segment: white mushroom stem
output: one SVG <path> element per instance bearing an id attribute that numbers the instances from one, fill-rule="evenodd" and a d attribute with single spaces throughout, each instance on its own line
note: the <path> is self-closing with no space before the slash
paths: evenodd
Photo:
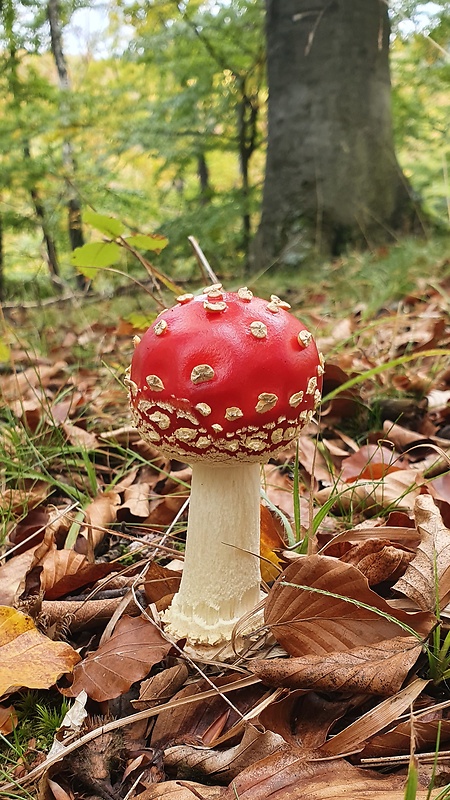
<path id="1" fill-rule="evenodd" d="M 184 566 L 180 588 L 164 617 L 170 634 L 178 639 L 186 637 L 190 643 L 211 645 L 230 640 L 233 628 L 239 618 L 254 608 L 260 602 L 260 565 L 258 556 L 260 549 L 260 467 L 258 463 L 236 463 L 226 466 L 210 463 L 198 462 L 193 465 L 191 492 Z"/>

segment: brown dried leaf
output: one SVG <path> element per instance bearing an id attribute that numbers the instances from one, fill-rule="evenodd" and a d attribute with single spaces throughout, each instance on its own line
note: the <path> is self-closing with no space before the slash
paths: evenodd
<path id="1" fill-rule="evenodd" d="M 188 670 L 184 663 L 182 663 L 163 670 L 141 684 L 139 699 L 132 702 L 133 706 L 138 709 L 150 708 L 163 702 L 169 701 L 181 688 L 185 682 L 189 674 Z"/>
<path id="2" fill-rule="evenodd" d="M 150 510 L 150 505 L 149 500 L 151 487 L 149 482 L 138 482 L 133 484 L 124 491 L 124 501 L 120 508 L 120 513 L 119 517 L 121 520 L 124 516 L 122 511 L 127 510 L 134 517 L 145 519 L 149 516 Z"/>
<path id="3" fill-rule="evenodd" d="M 192 698 L 193 702 L 177 707 L 161 711 L 156 721 L 152 734 L 151 747 L 165 748 L 168 744 L 174 745 L 179 743 L 194 742 L 205 745 L 204 739 L 205 735 L 211 740 L 210 733 L 214 726 L 216 737 L 218 720 L 223 734 L 228 731 L 240 718 L 239 714 L 230 707 L 219 691 L 223 688 L 228 687 L 242 678 L 242 673 L 233 673 L 211 679 L 218 690 L 212 697 L 202 700 L 201 704 L 195 701 L 195 696 L 206 690 L 211 689 L 211 684 L 204 680 L 184 686 L 172 700 L 179 700 L 185 698 Z M 232 696 L 232 703 L 243 715 L 256 705 L 267 691 L 261 684 L 257 684 L 234 690 Z"/>
<path id="4" fill-rule="evenodd" d="M 13 606 L 15 597 L 18 593 L 25 574 L 30 568 L 34 553 L 34 548 L 13 557 L 2 566 L 0 568 L 0 605 L 9 606 Z"/>
<path id="5" fill-rule="evenodd" d="M 96 450 L 99 444 L 96 434 L 90 432 L 71 422 L 63 422 L 62 428 L 68 440 L 74 447 L 86 450 Z"/>
<path id="6" fill-rule="evenodd" d="M 17 715 L 13 706 L 0 706 L 0 733 L 6 735 L 12 732 L 16 726 L 18 720 Z"/>
<path id="7" fill-rule="evenodd" d="M 134 682 L 146 676 L 153 665 L 162 660 L 172 647 L 161 635 L 156 627 L 143 617 L 135 618 L 125 616 L 120 619 L 111 638 L 85 658 L 74 670 L 74 679 L 70 688 L 62 691 L 66 696 L 75 697 L 84 689 L 91 698 L 99 702 L 117 697 L 126 692 Z"/>
<path id="8" fill-rule="evenodd" d="M 362 480 L 347 484 L 339 479 L 334 486 L 327 487 L 315 493 L 315 499 L 321 503 L 325 503 L 332 495 L 336 495 L 336 507 L 340 512 L 352 509 L 353 513 L 358 510 L 367 512 L 372 515 L 389 507 L 405 509 L 412 509 L 416 498 L 420 493 L 424 479 L 419 471 L 412 469 L 404 469 L 386 474 L 381 480 Z"/>
<path id="9" fill-rule="evenodd" d="M 394 617 L 417 632 L 419 636 L 427 636 L 435 623 L 435 618 L 431 613 L 422 612 L 411 614 L 392 608 L 387 602 L 368 587 L 367 580 L 357 568 L 330 557 L 317 555 L 301 557 L 289 565 L 271 589 L 266 602 L 265 621 L 278 641 L 291 656 L 318 655 L 345 651 L 357 647 L 371 645 L 400 636 L 409 635 L 400 626 L 386 616 Z M 369 606 L 381 612 L 380 614 L 363 606 Z M 294 585 L 286 586 L 286 582 Z M 322 592 L 334 594 L 330 596 Z M 347 598 L 356 602 L 348 602 Z"/>
<path id="10" fill-rule="evenodd" d="M 387 474 L 401 468 L 398 464 L 398 457 L 392 450 L 380 445 L 367 444 L 363 446 L 356 452 L 344 459 L 342 463 L 341 479 L 348 483 L 357 480 L 379 480 Z"/>
<path id="11" fill-rule="evenodd" d="M 9 489 L 3 490 L 0 499 L 0 509 L 9 513 L 22 513 L 31 509 L 38 505 L 47 497 L 51 490 L 50 484 L 46 481 L 40 480 L 34 481 L 27 479 L 23 481 L 24 488 L 18 489 Z"/>
<path id="12" fill-rule="evenodd" d="M 263 581 L 270 583 L 276 579 L 280 573 L 280 567 L 281 561 L 276 551 L 281 552 L 284 548 L 286 543 L 282 537 L 283 529 L 279 519 L 270 510 L 267 506 L 261 504 L 260 509 L 260 536 L 261 576 Z"/>
<path id="13" fill-rule="evenodd" d="M 268 464 L 263 466 L 264 478 L 264 487 L 267 495 L 271 502 L 287 515 L 290 519 L 294 519 L 294 510 L 292 484 L 291 478 L 277 466 L 272 464 Z M 300 495 L 300 501 L 301 523 L 303 530 L 307 530 L 309 526 L 309 501 L 304 497 Z"/>
<path id="14" fill-rule="evenodd" d="M 367 647 L 356 647 L 343 652 L 329 653 L 325 660 L 323 656 L 307 656 L 299 658 L 255 660 L 250 663 L 249 669 L 267 685 L 295 689 L 312 689 L 316 691 L 335 692 L 358 692 L 370 695 L 388 696 L 400 690 L 402 684 L 408 672 L 421 654 L 422 646 L 414 637 L 398 637 Z"/>
<path id="15" fill-rule="evenodd" d="M 97 496 L 85 509 L 85 524 L 80 532 L 80 536 L 92 542 L 94 550 L 103 539 L 107 531 L 108 526 L 116 520 L 117 510 L 121 502 L 120 496 L 115 492 L 111 491 Z M 75 549 L 80 553 L 80 542 L 77 542 Z"/>
<path id="16" fill-rule="evenodd" d="M 167 781 L 150 787 L 140 794 L 135 796 L 134 800 L 158 800 L 163 797 L 166 800 L 218 800 L 222 795 L 223 791 L 222 787 L 205 786 L 201 784 L 190 781 L 175 781 Z"/>
<path id="17" fill-rule="evenodd" d="M 383 776 L 351 765 L 342 759 L 322 761 L 314 760 L 314 755 L 299 748 L 291 748 L 286 745 L 283 749 L 252 765 L 235 778 L 232 783 L 222 795 L 220 800 L 268 800 L 306 800 L 373 800 L 404 800 L 404 779 L 393 775 Z M 417 792 L 417 800 L 425 800 L 426 792 Z"/>
<path id="18" fill-rule="evenodd" d="M 148 603 L 159 603 L 163 598 L 171 596 L 178 590 L 181 579 L 181 573 L 177 571 L 171 570 L 153 561 L 150 565 L 147 571 L 144 586 L 145 595 Z"/>
<path id="19" fill-rule="evenodd" d="M 420 495 L 417 499 L 415 505 L 415 513 L 416 525 L 421 537 L 421 542 L 417 549 L 416 555 L 409 565 L 404 575 L 397 582 L 393 588 L 402 593 L 412 600 L 423 610 L 433 611 L 436 607 L 437 599 L 442 606 L 448 602 L 450 591 L 450 531 L 444 526 L 440 512 L 433 499 L 430 495 Z"/>
<path id="20" fill-rule="evenodd" d="M 411 748 L 411 720 L 402 722 L 389 731 L 385 731 L 369 740 L 361 753 L 361 757 L 365 758 L 378 757 L 386 757 L 409 753 Z M 441 748 L 450 741 L 450 721 L 443 719 L 433 719 L 425 722 L 420 719 L 414 719 L 413 728 L 415 752 L 428 751 L 434 752 L 439 731 Z"/>
<path id="21" fill-rule="evenodd" d="M 56 600 L 65 595 L 89 584 L 94 583 L 117 569 L 116 565 L 108 563 L 89 563 L 85 556 L 70 549 L 58 550 L 54 537 L 51 526 L 48 526 L 43 542 L 35 549 L 33 558 L 26 576 L 24 598 L 29 592 L 36 593 L 36 581 L 44 595 L 46 600 Z"/>
<path id="22" fill-rule="evenodd" d="M 336 734 L 320 748 L 320 753 L 326 757 L 352 754 L 362 750 L 366 741 L 396 721 L 400 715 L 410 708 L 414 701 L 418 698 L 429 682 L 417 677 L 395 695 L 384 700 L 358 719 Z"/>
<path id="23" fill-rule="evenodd" d="M 357 567 L 367 578 L 369 585 L 376 585 L 382 582 L 396 580 L 403 574 L 408 564 L 414 558 L 413 554 L 392 545 L 387 545 L 383 540 L 373 538 L 360 543 L 351 548 L 348 552 L 341 556 L 341 562 L 350 563 Z"/>
<path id="24" fill-rule="evenodd" d="M 32 619 L 19 611 L 10 607 L 0 606 L 0 697 L 14 687 L 41 688 L 48 688 L 54 684 L 61 675 L 72 671 L 80 658 L 74 649 L 66 643 L 52 641 L 38 631 Z"/>
<path id="25" fill-rule="evenodd" d="M 217 780 L 221 782 L 232 780 L 244 769 L 275 752 L 285 744 L 281 736 L 269 730 L 263 733 L 254 726 L 247 724 L 243 737 L 239 744 L 225 749 L 212 749 L 204 747 L 188 745 L 179 745 L 165 750 L 165 764 L 170 770 L 171 774 L 185 775 L 188 769 L 190 777 L 208 777 L 208 781 Z"/>

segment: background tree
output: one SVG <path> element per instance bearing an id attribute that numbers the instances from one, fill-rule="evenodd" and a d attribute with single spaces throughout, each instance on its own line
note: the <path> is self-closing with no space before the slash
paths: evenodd
<path id="1" fill-rule="evenodd" d="M 250 242 L 255 204 L 254 197 L 255 179 L 252 173 L 252 160 L 263 139 L 262 107 L 265 99 L 265 52 L 263 30 L 263 8 L 259 0 L 230 0 L 224 3 L 134 3 L 126 17 L 136 32 L 129 47 L 130 57 L 146 64 L 155 76 L 159 90 L 147 98 L 147 118 L 140 119 L 132 135 L 132 142 L 150 150 L 157 141 L 159 156 L 163 158 L 162 170 L 172 174 L 172 187 L 184 201 L 181 214 L 176 214 L 176 230 L 165 228 L 172 242 L 201 226 L 203 246 L 220 257 L 220 246 L 225 245 L 228 251 L 236 249 L 246 259 Z M 224 190 L 224 175 L 231 165 L 238 168 L 229 190 Z M 197 178 L 195 189 L 190 178 L 194 168 Z M 222 161 L 222 176 L 216 166 L 220 157 Z"/>
<path id="2" fill-rule="evenodd" d="M 394 152 L 389 65 L 389 20 L 386 0 L 366 0 L 363 4 L 351 0 L 266 0 L 266 26 L 269 92 L 267 161 L 261 221 L 254 249 L 254 264 L 261 268 L 276 258 L 280 264 L 299 265 L 312 251 L 328 256 L 338 255 L 350 245 L 371 245 L 390 236 L 397 231 L 407 232 L 419 227 L 417 203 L 399 166 Z"/>

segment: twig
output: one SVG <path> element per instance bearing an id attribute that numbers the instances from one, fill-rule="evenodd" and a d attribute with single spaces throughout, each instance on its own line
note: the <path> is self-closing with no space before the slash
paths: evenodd
<path id="1" fill-rule="evenodd" d="M 188 236 L 188 240 L 190 243 L 193 249 L 201 270 L 205 278 L 206 278 L 212 283 L 218 283 L 218 279 L 209 264 L 206 258 L 197 241 L 194 236 Z"/>

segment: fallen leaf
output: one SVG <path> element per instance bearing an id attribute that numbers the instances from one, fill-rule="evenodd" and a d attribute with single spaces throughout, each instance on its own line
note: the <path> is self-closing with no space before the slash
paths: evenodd
<path id="1" fill-rule="evenodd" d="M 397 582 L 393 588 L 414 601 L 418 607 L 425 611 L 431 611 L 436 610 L 436 605 L 445 606 L 450 596 L 450 531 L 443 524 L 441 515 L 431 495 L 420 495 L 417 499 L 415 505 L 415 513 L 416 525 L 421 537 L 421 542 L 418 547 L 415 558 L 409 564 L 404 575 Z"/>
<path id="2" fill-rule="evenodd" d="M 88 543 L 91 542 L 94 550 L 103 539 L 107 532 L 108 526 L 116 520 L 117 510 L 121 502 L 120 496 L 115 491 L 111 491 L 99 495 L 85 508 L 85 524 L 80 531 L 80 537 L 86 539 Z M 80 546 L 80 541 L 78 541 L 75 548 L 78 552 L 83 551 L 86 545 Z"/>
<path id="3" fill-rule="evenodd" d="M 67 697 L 76 697 L 83 689 L 93 699 L 99 702 L 117 697 L 126 692 L 134 682 L 146 676 L 153 665 L 161 661 L 171 649 L 171 644 L 164 639 L 155 625 L 142 617 L 135 618 L 124 615 L 119 621 L 112 636 L 96 650 L 92 652 L 75 667 L 73 683 L 70 688 L 62 690 Z"/>
<path id="4" fill-rule="evenodd" d="M 152 560 L 146 573 L 144 588 L 145 595 L 148 602 L 158 604 L 163 598 L 172 597 L 179 588 L 181 579 L 181 573 L 167 568 Z"/>
<path id="5" fill-rule="evenodd" d="M 269 730 L 262 732 L 253 725 L 247 724 L 241 742 L 233 747 L 213 749 L 196 745 L 179 745 L 165 749 L 165 764 L 172 774 L 186 775 L 188 770 L 191 777 L 207 777 L 209 782 L 216 780 L 222 782 L 232 780 L 244 769 L 275 752 L 285 744 L 281 736 Z"/>
<path id="6" fill-rule="evenodd" d="M 87 431 L 79 426 L 70 422 L 63 422 L 62 428 L 69 442 L 75 447 L 84 450 L 96 450 L 99 444 L 97 436 L 94 433 Z"/>
<path id="7" fill-rule="evenodd" d="M 338 732 L 321 747 L 319 753 L 325 757 L 353 754 L 362 751 L 366 741 L 390 725 L 414 703 L 428 685 L 429 681 L 416 678 L 394 695 L 385 699 L 342 730 Z"/>
<path id="8" fill-rule="evenodd" d="M 139 699 L 132 701 L 133 706 L 138 709 L 150 708 L 160 703 L 169 701 L 181 688 L 189 676 L 188 668 L 182 663 L 163 670 L 145 681 L 141 682 Z"/>
<path id="9" fill-rule="evenodd" d="M 146 790 L 142 793 L 135 795 L 134 800 L 158 800 L 163 797 L 166 800 L 215 800 L 221 798 L 223 791 L 223 787 L 217 786 L 218 787 L 206 786 L 190 781 L 176 781 L 167 781 L 153 786 Z"/>
<path id="10" fill-rule="evenodd" d="M 137 482 L 125 489 L 124 496 L 124 501 L 120 507 L 118 514 L 119 520 L 124 519 L 124 510 L 127 510 L 132 517 L 146 519 L 150 513 L 150 505 L 149 500 L 151 487 L 149 482 Z"/>
<path id="11" fill-rule="evenodd" d="M 404 779 L 394 775 L 383 776 L 351 765 L 342 759 L 323 761 L 314 760 L 314 754 L 306 752 L 301 749 L 285 746 L 283 749 L 252 765 L 238 775 L 220 798 L 220 800 L 265 800 L 306 800 L 373 800 L 404 800 Z M 417 799 L 425 800 L 426 793 L 417 793 Z"/>
<path id="12" fill-rule="evenodd" d="M 174 696 L 173 701 L 191 697 L 193 702 L 187 704 L 161 711 L 156 720 L 150 743 L 152 747 L 166 748 L 168 744 L 172 745 L 195 741 L 198 744 L 205 744 L 205 734 L 210 739 L 210 730 L 219 722 L 222 736 L 228 731 L 241 719 L 240 714 L 245 714 L 256 705 L 267 692 L 266 688 L 259 682 L 234 691 L 231 698 L 234 709 L 227 703 L 221 691 L 243 678 L 241 673 L 229 673 L 218 677 L 214 677 L 210 681 L 201 680 L 186 685 Z M 206 690 L 211 689 L 211 682 L 217 687 L 217 693 L 208 699 L 203 700 L 200 704 L 195 702 L 195 696 Z"/>
<path id="13" fill-rule="evenodd" d="M 265 621 L 276 639 L 291 656 L 321 655 L 349 650 L 355 647 L 373 645 L 392 638 L 412 635 L 395 622 L 393 618 L 417 632 L 418 641 L 429 634 L 436 621 L 433 614 L 425 612 L 410 614 L 394 608 L 385 600 L 370 589 L 366 579 L 358 569 L 328 556 L 315 555 L 302 557 L 291 563 L 270 590 L 265 606 Z"/>
<path id="14" fill-rule="evenodd" d="M 32 619 L 28 616 L 10 607 L 0 606 L 0 697 L 14 687 L 41 688 L 48 688 L 54 684 L 61 675 L 72 671 L 74 667 L 80 659 L 78 653 L 69 645 L 65 643 L 52 641 L 38 631 Z"/>
<path id="15" fill-rule="evenodd" d="M 309 689 L 326 692 L 356 692 L 371 695 L 387 696 L 400 690 L 402 684 L 407 674 L 422 653 L 422 645 L 413 637 L 396 637 L 371 646 L 351 648 L 342 652 L 328 653 L 326 659 L 322 655 L 297 658 L 279 658 L 252 661 L 248 668 L 262 680 L 266 685 L 294 689 Z"/>
<path id="16" fill-rule="evenodd" d="M 22 584 L 24 577 L 31 565 L 34 554 L 34 548 L 13 557 L 2 566 L 0 566 L 0 605 L 7 606 L 12 606 Z"/>
<path id="17" fill-rule="evenodd" d="M 393 450 L 383 446 L 369 444 L 363 446 L 356 452 L 342 460 L 341 479 L 348 483 L 357 480 L 379 480 L 393 471 L 397 471 L 402 468 L 398 464 L 398 457 Z"/>
<path id="18" fill-rule="evenodd" d="M 13 706 L 4 706 L 0 705 L 0 734 L 7 735 L 13 731 L 17 724 L 18 719 L 15 710 Z"/>
<path id="19" fill-rule="evenodd" d="M 270 510 L 267 506 L 261 504 L 260 509 L 260 550 L 261 560 L 260 564 L 262 580 L 268 583 L 273 582 L 278 576 L 281 570 L 280 568 L 281 560 L 276 551 L 281 552 L 286 545 L 282 537 L 283 530 L 280 520 Z"/>
<path id="20" fill-rule="evenodd" d="M 343 563 L 350 563 L 356 566 L 366 577 L 370 586 L 376 585 L 382 582 L 397 580 L 403 574 L 409 563 L 415 556 L 411 553 L 386 543 L 381 539 L 373 538 L 355 545 L 340 558 Z"/>

